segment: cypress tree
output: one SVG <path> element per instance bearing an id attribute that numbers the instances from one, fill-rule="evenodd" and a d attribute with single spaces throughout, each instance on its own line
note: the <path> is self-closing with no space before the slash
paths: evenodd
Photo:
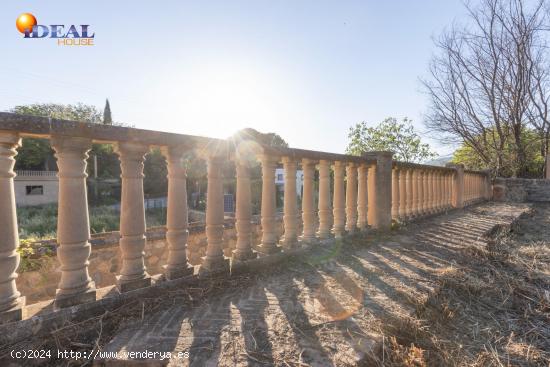
<path id="1" fill-rule="evenodd" d="M 103 114 L 103 124 L 108 125 L 112 125 L 112 121 L 111 112 L 109 101 L 107 98 Z"/>

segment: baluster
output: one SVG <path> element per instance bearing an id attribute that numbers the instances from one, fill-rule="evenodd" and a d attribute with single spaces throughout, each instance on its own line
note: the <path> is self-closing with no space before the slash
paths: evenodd
<path id="1" fill-rule="evenodd" d="M 163 147 L 162 152 L 167 161 L 168 179 L 168 196 L 166 234 L 166 238 L 168 245 L 168 256 L 167 263 L 164 267 L 164 274 L 166 279 L 170 280 L 192 275 L 195 269 L 188 263 L 187 252 L 187 243 L 189 235 L 188 226 L 187 182 L 187 175 L 185 167 L 183 165 L 183 156 L 186 150 L 184 147 Z"/>
<path id="2" fill-rule="evenodd" d="M 0 132 L 0 228 L 0 324 L 15 321 L 21 320 L 23 316 L 23 310 L 25 303 L 25 297 L 22 297 L 16 286 L 17 270 L 20 260 L 19 254 L 17 250 L 19 243 L 14 186 L 14 180 L 15 174 L 13 170 L 15 163 L 16 149 L 21 146 L 21 139 L 17 133 L 5 132 Z"/>
<path id="3" fill-rule="evenodd" d="M 329 238 L 331 234 L 332 220 L 332 214 L 330 190 L 330 162 L 326 160 L 320 160 L 319 165 L 319 201 L 318 205 L 319 213 L 319 229 L 318 234 L 319 238 L 324 239 Z"/>
<path id="4" fill-rule="evenodd" d="M 447 203 L 448 208 L 452 208 L 452 204 L 453 180 L 453 174 L 454 173 L 450 172 L 448 174 L 448 205 Z"/>
<path id="5" fill-rule="evenodd" d="M 95 284 L 89 275 L 88 268 L 91 251 L 88 207 L 87 200 L 86 177 L 86 165 L 87 153 L 91 148 L 91 140 L 83 138 L 72 138 L 55 136 L 50 140 L 57 159 L 59 182 L 57 237 L 58 244 L 57 257 L 60 263 L 61 277 L 55 297 L 54 308 L 61 308 L 96 300 Z"/>
<path id="6" fill-rule="evenodd" d="M 422 180 L 423 190 L 423 200 L 422 207 L 423 215 L 427 215 L 430 213 L 429 208 L 429 200 L 430 196 L 428 183 L 429 177 L 429 171 L 427 170 L 423 170 Z"/>
<path id="7" fill-rule="evenodd" d="M 358 212 L 357 226 L 361 231 L 365 231 L 368 226 L 368 174 L 369 166 L 366 164 L 360 164 L 357 170 L 358 175 L 357 196 L 357 214 Z"/>
<path id="8" fill-rule="evenodd" d="M 406 202 L 407 198 L 406 187 L 406 172 L 407 172 L 406 168 L 399 168 L 399 199 L 400 197 L 399 206 L 399 219 L 403 221 L 407 219 L 407 209 Z"/>
<path id="9" fill-rule="evenodd" d="M 315 161 L 308 159 L 302 159 L 303 179 L 302 215 L 303 225 L 303 233 L 301 239 L 305 244 L 315 241 L 315 215 L 316 215 L 314 207 L 314 179 Z"/>
<path id="10" fill-rule="evenodd" d="M 417 182 L 418 188 L 418 215 L 422 217 L 425 213 L 424 212 L 424 201 L 425 203 L 424 190 L 423 182 L 424 174 L 424 170 L 420 169 L 418 171 L 418 178 Z"/>
<path id="11" fill-rule="evenodd" d="M 426 181 L 428 196 L 427 204 L 428 206 L 428 214 L 434 214 L 433 203 L 434 194 L 433 189 L 433 170 L 430 170 L 426 172 Z"/>
<path id="12" fill-rule="evenodd" d="M 250 169 L 248 160 L 237 157 L 236 162 L 237 185 L 236 192 L 236 225 L 237 239 L 236 248 L 232 254 L 233 261 L 245 261 L 256 258 L 256 253 L 252 250 L 251 237 L 252 230 L 251 225 L 252 214 L 251 205 L 251 192 Z"/>
<path id="13" fill-rule="evenodd" d="M 400 198 L 399 193 L 400 189 L 399 180 L 399 169 L 397 166 L 393 168 L 392 173 L 392 217 L 395 221 L 396 220 L 400 217 L 399 209 L 400 205 Z"/>
<path id="14" fill-rule="evenodd" d="M 354 163 L 348 163 L 346 167 L 346 175 L 347 179 L 346 186 L 346 223 L 345 228 L 347 232 L 351 234 L 355 232 L 357 227 L 357 165 Z"/>
<path id="15" fill-rule="evenodd" d="M 435 175 L 436 179 L 435 183 L 436 195 L 436 211 L 439 212 L 441 211 L 441 173 L 440 171 L 436 171 Z"/>
<path id="16" fill-rule="evenodd" d="M 284 249 L 291 249 L 297 247 L 297 217 L 298 213 L 297 204 L 296 179 L 297 163 L 295 160 L 289 157 L 283 157 L 284 173 L 284 237 L 281 243 Z"/>
<path id="17" fill-rule="evenodd" d="M 280 252 L 281 248 L 277 244 L 276 219 L 276 202 L 275 179 L 275 170 L 279 159 L 276 157 L 268 155 L 262 155 L 260 158 L 262 166 L 262 190 L 261 213 L 262 237 L 261 243 L 258 249 L 259 251 L 259 255 L 262 256 Z"/>
<path id="18" fill-rule="evenodd" d="M 151 279 L 145 268 L 144 259 L 144 250 L 146 243 L 145 231 L 146 232 L 143 184 L 144 155 L 149 151 L 149 147 L 135 143 L 124 142 L 117 145 L 116 151 L 119 156 L 121 168 L 122 185 L 120 219 L 120 246 L 122 258 L 122 265 L 120 273 L 117 279 L 117 287 L 120 292 L 124 292 L 150 286 Z"/>
<path id="19" fill-rule="evenodd" d="M 207 158 L 207 182 L 206 223 L 206 229 L 207 245 L 206 254 L 199 269 L 199 275 L 205 275 L 215 273 L 224 273 L 229 272 L 229 259 L 224 258 L 223 245 L 224 221 L 223 194 L 223 185 L 222 166 L 227 163 L 225 158 L 211 153 Z M 274 186 L 274 175 L 271 181 Z M 262 219 L 262 228 L 263 226 L 263 217 Z"/>
<path id="20" fill-rule="evenodd" d="M 334 185 L 333 212 L 334 220 L 333 233 L 336 238 L 341 238 L 343 234 L 344 230 L 345 222 L 345 204 L 344 181 L 344 175 L 345 163 L 337 161 L 334 164 Z"/>
<path id="21" fill-rule="evenodd" d="M 419 214 L 418 207 L 419 209 L 418 184 L 418 170 L 416 169 L 412 169 L 412 176 L 411 174 L 412 182 L 412 217 L 416 218 Z"/>
<path id="22" fill-rule="evenodd" d="M 413 210 L 413 185 L 412 174 L 413 170 L 411 168 L 407 168 L 406 181 L 406 204 L 407 218 L 408 220 L 412 219 L 414 215 Z"/>

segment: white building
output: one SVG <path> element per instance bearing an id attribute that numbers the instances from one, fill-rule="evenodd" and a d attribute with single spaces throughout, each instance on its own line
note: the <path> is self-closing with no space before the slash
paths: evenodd
<path id="1" fill-rule="evenodd" d="M 25 170 L 21 171 L 16 171 L 17 175 L 14 180 L 14 184 L 16 201 L 16 206 L 29 206 L 56 203 L 58 202 L 59 182 L 57 175 L 57 171 L 32 171 Z"/>
<path id="2" fill-rule="evenodd" d="M 275 179 L 275 184 L 281 188 L 283 192 L 284 190 L 284 169 L 282 168 L 276 168 Z M 296 190 L 297 194 L 301 197 L 302 193 L 303 181 L 303 171 L 301 170 L 297 170 L 296 173 Z"/>

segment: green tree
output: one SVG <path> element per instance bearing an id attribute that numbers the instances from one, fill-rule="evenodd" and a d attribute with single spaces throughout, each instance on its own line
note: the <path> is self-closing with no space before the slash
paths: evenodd
<path id="1" fill-rule="evenodd" d="M 273 147 L 288 147 L 288 143 L 279 135 L 275 133 L 263 133 L 256 130 L 252 128 L 245 128 L 240 130 L 228 139 L 237 142 L 244 140 L 251 140 L 255 141 L 260 144 Z"/>
<path id="2" fill-rule="evenodd" d="M 105 106 L 103 113 L 103 124 L 108 125 L 112 125 L 113 123 L 111 113 L 110 104 L 108 99 L 106 99 L 106 103 Z"/>
<path id="3" fill-rule="evenodd" d="M 411 120 L 405 117 L 400 123 L 396 118 L 388 117 L 375 127 L 368 127 L 366 122 L 361 122 L 350 128 L 348 135 L 349 141 L 346 151 L 347 154 L 360 155 L 365 152 L 372 151 L 390 151 L 394 152 L 394 159 L 406 162 L 421 162 L 436 157 L 437 153 L 433 152 L 428 144 L 422 143 L 419 135 L 415 132 Z"/>
<path id="4" fill-rule="evenodd" d="M 97 123 L 101 122 L 101 112 L 94 106 L 81 103 L 73 104 L 66 104 L 68 105 L 49 103 L 41 104 L 37 104 L 25 105 L 20 105 L 13 108 L 11 112 L 19 114 L 47 117 L 58 119 L 60 119 L 92 123 Z"/>
<path id="5" fill-rule="evenodd" d="M 514 140 L 510 136 L 506 136 L 502 145 L 503 148 L 498 150 L 494 148 L 486 149 L 483 156 L 473 147 L 464 142 L 454 153 L 452 163 L 462 163 L 467 169 L 479 170 L 490 168 L 493 176 L 508 177 L 516 177 L 519 171 L 517 155 L 518 154 Z M 526 163 L 522 171 L 522 177 L 541 177 L 544 165 L 544 158 L 541 152 L 541 148 L 544 143 L 539 134 L 533 129 L 524 128 L 521 134 L 521 139 L 526 143 L 525 148 L 523 153 L 526 158 Z M 485 147 L 496 147 L 501 146 L 500 141 L 492 141 L 495 139 L 499 139 L 499 135 L 489 133 L 485 138 L 489 143 Z M 483 140 L 482 136 L 473 138 Z"/>
<path id="6" fill-rule="evenodd" d="M 101 113 L 93 106 L 81 103 L 64 105 L 60 104 L 46 103 L 48 104 L 36 104 L 15 106 L 10 112 L 18 114 L 37 116 L 93 123 L 97 123 L 101 121 Z M 18 149 L 18 155 L 15 168 L 19 170 L 54 170 L 56 166 L 53 152 L 47 139 L 29 138 L 25 138 L 22 143 L 22 147 Z"/>

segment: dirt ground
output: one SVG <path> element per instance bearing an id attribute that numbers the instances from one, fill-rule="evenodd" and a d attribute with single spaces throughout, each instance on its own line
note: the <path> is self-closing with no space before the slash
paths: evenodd
<path id="1" fill-rule="evenodd" d="M 133 365 L 125 352 L 153 351 L 171 353 L 171 359 L 148 361 L 148 365 L 199 366 L 463 366 L 550 366 L 550 205 L 536 205 L 529 211 L 526 205 L 489 203 L 409 224 L 382 236 L 370 235 L 319 248 L 305 259 L 295 259 L 267 272 L 206 282 L 203 287 L 170 292 L 166 297 L 140 300 L 121 309 L 77 325 L 68 325 L 43 340 L 9 348 L 36 347 L 97 353 L 95 365 Z M 48 365 L 91 365 L 92 361 L 58 359 L 33 363 Z M 509 231 L 506 225 L 521 212 L 525 212 Z M 176 353 L 185 353 L 183 358 L 174 358 Z M 487 234 L 496 224 L 500 229 Z M 6 359 L 6 365 L 19 365 Z"/>

